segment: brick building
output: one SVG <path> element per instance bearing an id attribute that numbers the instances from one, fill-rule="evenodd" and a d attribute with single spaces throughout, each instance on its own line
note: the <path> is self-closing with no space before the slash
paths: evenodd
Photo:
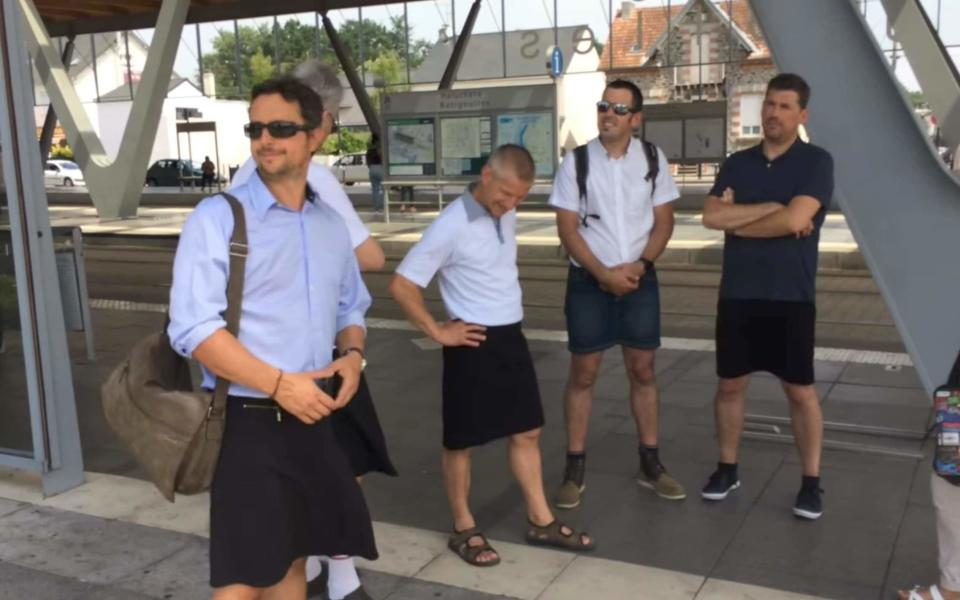
<path id="1" fill-rule="evenodd" d="M 624 1 L 612 24 L 611 39 L 604 49 L 599 66 L 609 80 L 621 78 L 633 81 L 639 85 L 648 104 L 687 103 L 701 101 L 725 102 L 727 151 L 732 152 L 758 143 L 761 135 L 760 110 L 767 81 L 777 73 L 768 48 L 746 0 L 677 0 L 669 11 L 666 5 L 642 8 L 629 1 Z"/>

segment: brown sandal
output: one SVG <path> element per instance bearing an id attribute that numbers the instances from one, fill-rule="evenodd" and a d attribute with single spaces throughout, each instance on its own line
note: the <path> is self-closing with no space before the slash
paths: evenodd
<path id="1" fill-rule="evenodd" d="M 454 530 L 453 534 L 449 537 L 448 544 L 449 549 L 470 565 L 478 567 L 491 567 L 499 564 L 501 559 L 499 554 L 489 543 L 486 537 L 479 528 L 475 527 L 462 531 L 458 531 Z M 484 552 L 490 551 L 497 555 L 494 559 L 486 561 L 480 561 L 479 556 Z M 484 542 L 480 545 L 476 546 L 469 545 L 469 540 L 475 537 L 479 537 Z"/>
<path id="2" fill-rule="evenodd" d="M 589 551 L 595 548 L 594 540 L 586 541 L 588 534 L 584 532 L 578 532 L 556 519 L 543 527 L 528 521 L 530 527 L 526 535 L 527 543 L 533 545 L 547 546 L 576 551 Z M 563 528 L 570 530 L 569 534 L 564 533 Z"/>

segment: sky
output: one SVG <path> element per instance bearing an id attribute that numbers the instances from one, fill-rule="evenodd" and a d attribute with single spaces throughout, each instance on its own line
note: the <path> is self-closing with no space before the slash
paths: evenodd
<path id="1" fill-rule="evenodd" d="M 475 28 L 476 33 L 500 31 L 505 26 L 507 31 L 552 27 L 556 8 L 558 26 L 588 25 L 600 42 L 607 42 L 611 9 L 615 16 L 623 2 L 605 0 L 484 0 Z M 435 41 L 444 26 L 449 32 L 454 23 L 458 33 L 462 28 L 473 0 L 427 0 L 407 3 L 407 17 L 414 37 Z M 946 46 L 956 46 L 947 50 L 960 66 L 960 0 L 921 0 L 932 21 L 939 24 L 941 37 Z M 894 45 L 886 33 L 886 17 L 881 0 L 857 0 L 869 25 L 882 49 L 890 51 Z M 184 30 L 175 67 L 180 74 L 193 78 L 197 71 L 196 29 L 192 24 Z M 390 17 L 403 17 L 404 5 L 399 3 L 363 9 L 363 18 L 388 23 Z M 232 21 L 200 25 L 201 47 L 208 53 L 219 30 L 233 31 Z M 906 89 L 915 90 L 919 87 L 907 61 L 901 56 L 897 62 L 897 74 Z M 633 4 L 639 7 L 663 7 L 681 5 L 685 0 L 642 0 Z M 358 17 L 358 10 L 331 11 L 330 16 L 335 25 Z M 281 23 L 288 19 L 298 19 L 306 23 L 314 24 L 314 14 L 278 16 Z M 148 30 L 138 32 L 149 41 L 152 32 Z M 272 18 L 248 21 L 271 23 Z"/>

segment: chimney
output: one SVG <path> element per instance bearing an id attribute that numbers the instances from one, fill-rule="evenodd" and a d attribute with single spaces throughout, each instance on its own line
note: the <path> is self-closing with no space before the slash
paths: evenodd
<path id="1" fill-rule="evenodd" d="M 631 17 L 634 6 L 634 2 L 631 0 L 623 0 L 621 7 L 620 16 L 625 19 Z"/>
<path id="2" fill-rule="evenodd" d="M 215 74 L 211 72 L 206 72 L 203 74 L 202 91 L 205 96 L 216 98 L 216 83 Z"/>

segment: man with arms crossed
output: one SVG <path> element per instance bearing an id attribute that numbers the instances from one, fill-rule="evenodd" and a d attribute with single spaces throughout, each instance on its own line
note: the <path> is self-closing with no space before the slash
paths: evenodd
<path id="1" fill-rule="evenodd" d="M 663 152 L 657 150 L 655 179 L 644 143 L 632 136 L 642 122 L 642 94 L 635 84 L 620 79 L 609 83 L 597 105 L 599 136 L 586 145 L 588 168 L 585 197 L 581 197 L 577 180 L 576 151 L 567 154 L 556 177 L 549 203 L 556 208 L 559 237 L 570 258 L 565 304 L 571 363 L 564 399 L 567 433 L 567 459 L 564 480 L 554 500 L 559 508 L 577 507 L 585 487 L 586 446 L 593 391 L 605 349 L 620 345 L 629 381 L 631 406 L 639 436 L 640 466 L 637 483 L 654 490 L 662 499 L 681 500 L 687 496 L 682 485 L 665 471 L 658 454 L 658 397 L 654 366 L 655 351 L 660 345 L 660 316 L 659 289 L 654 263 L 666 247 L 674 227 L 672 202 L 679 197 Z"/>
<path id="2" fill-rule="evenodd" d="M 793 74 L 780 74 L 769 82 L 762 110 L 763 143 L 730 156 L 722 166 L 704 207 L 703 222 L 706 227 L 726 231 L 716 331 L 717 374 L 720 379 L 715 400 L 716 422 L 720 454 L 718 467 L 701 492 L 704 499 L 718 501 L 740 486 L 737 468 L 737 456 L 744 423 L 745 395 L 751 372 L 767 371 L 778 377 L 789 401 L 793 430 L 803 469 L 802 483 L 792 512 L 798 517 L 815 520 L 823 513 L 819 476 L 823 421 L 814 381 L 815 277 L 817 268 L 819 233 L 833 194 L 833 160 L 827 151 L 799 139 L 799 127 L 807 121 L 810 90 L 803 78 Z"/>
<path id="3" fill-rule="evenodd" d="M 263 82 L 253 88 L 249 123 L 245 127 L 258 168 L 247 184 L 233 189 L 245 213 L 249 246 L 238 337 L 227 333 L 222 315 L 226 308 L 229 253 L 247 249 L 229 247 L 234 222 L 229 205 L 221 196 L 203 200 L 184 225 L 175 260 L 171 294 L 169 336 L 174 350 L 197 359 L 203 367 L 203 387 L 212 389 L 218 376 L 230 381 L 225 433 L 211 493 L 210 559 L 214 600 L 285 599 L 306 597 L 305 556 L 345 553 L 376 558 L 370 515 L 347 459 L 336 440 L 328 416 L 348 403 L 356 391 L 363 363 L 364 314 L 370 304 L 343 221 L 306 184 L 311 155 L 323 141 L 321 100 L 310 88 L 291 78 Z M 339 374 L 344 381 L 335 399 L 324 393 L 315 381 Z M 331 363 L 330 352 L 335 343 L 341 357 Z"/>
<path id="4" fill-rule="evenodd" d="M 473 566 L 492 566 L 500 562 L 500 555 L 491 547 L 475 521 L 469 507 L 471 449 L 502 437 L 509 437 L 509 462 L 526 501 L 528 522 L 527 542 L 575 550 L 592 550 L 593 542 L 587 534 L 574 531 L 554 518 L 544 495 L 539 438 L 544 420 L 534 365 L 521 326 L 523 316 L 521 288 L 518 280 L 515 208 L 530 190 L 536 172 L 529 151 L 513 144 L 497 147 L 482 170 L 480 180 L 468 188 L 461 197 L 446 207 L 404 259 L 388 287 L 412 323 L 443 346 L 443 443 L 442 464 L 444 483 L 453 515 L 453 530 L 448 547 Z M 438 324 L 427 310 L 421 292 L 438 272 L 441 295 L 451 320 Z"/>

